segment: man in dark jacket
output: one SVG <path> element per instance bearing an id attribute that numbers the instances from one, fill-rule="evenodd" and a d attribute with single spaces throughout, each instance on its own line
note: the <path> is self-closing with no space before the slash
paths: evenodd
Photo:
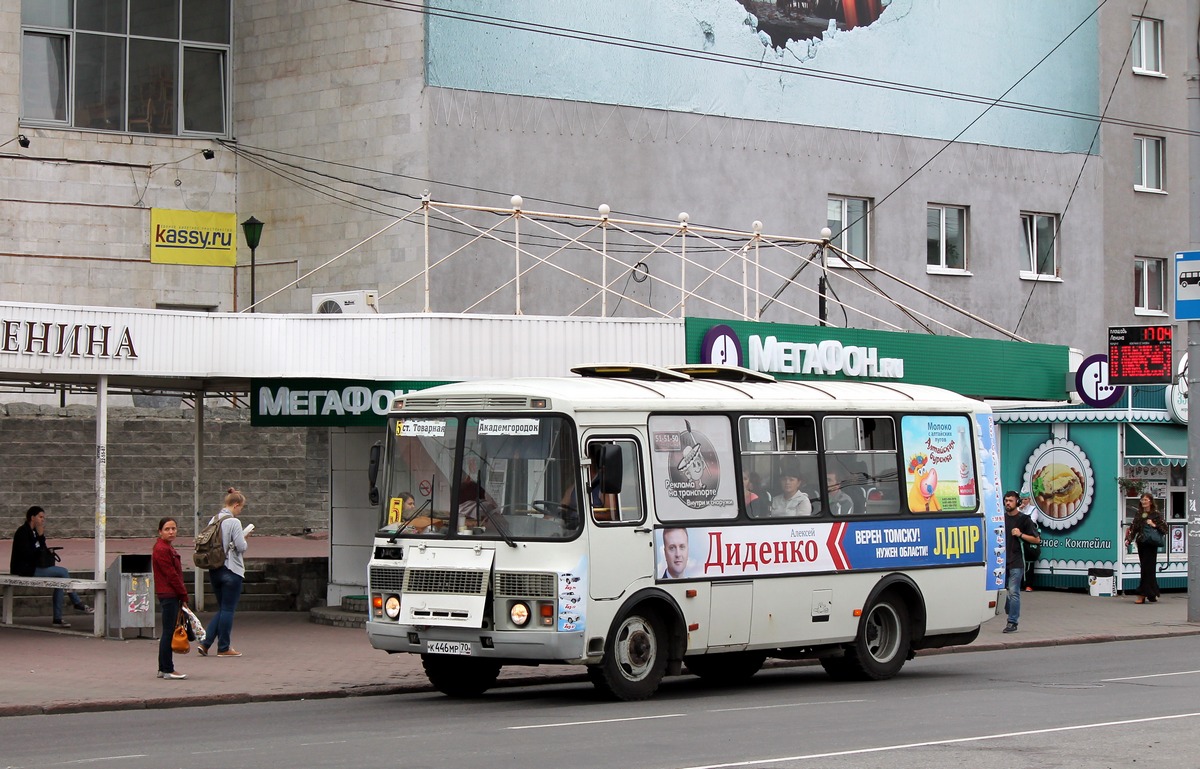
<path id="1" fill-rule="evenodd" d="M 1025 569 L 1024 544 L 1040 544 L 1041 540 L 1036 526 L 1028 515 L 1020 512 L 1018 494 L 1014 491 L 1007 491 L 1004 497 L 1005 527 L 1007 531 L 1006 546 L 1007 589 L 1008 591 L 1007 604 L 1008 621 L 1003 632 L 1010 633 L 1018 631 L 1022 582 Z"/>
<path id="2" fill-rule="evenodd" d="M 55 565 L 56 555 L 47 547 L 44 533 L 45 525 L 45 510 L 39 506 L 34 506 L 27 509 L 25 523 L 17 529 L 14 535 L 10 563 L 10 573 L 21 576 L 66 578 L 70 576 L 66 568 Z M 64 589 L 55 589 L 53 593 L 53 624 L 58 627 L 70 627 L 69 623 L 63 619 L 62 610 Z M 76 611 L 90 615 L 94 610 L 85 604 L 73 590 L 69 595 Z"/>

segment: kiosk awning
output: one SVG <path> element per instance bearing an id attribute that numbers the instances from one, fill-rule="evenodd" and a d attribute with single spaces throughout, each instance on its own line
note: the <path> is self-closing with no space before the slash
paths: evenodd
<path id="1" fill-rule="evenodd" d="M 1170 465 L 1183 466 L 1187 464 L 1188 458 L 1187 430 L 1185 426 L 1162 424 L 1135 424 L 1131 423 L 1126 425 L 1125 462 L 1131 465 L 1141 465 L 1166 466 Z"/>

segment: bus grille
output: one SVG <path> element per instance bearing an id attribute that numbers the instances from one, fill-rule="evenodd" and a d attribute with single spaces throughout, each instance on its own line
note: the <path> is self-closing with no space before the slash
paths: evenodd
<path id="1" fill-rule="evenodd" d="M 485 595 L 487 587 L 487 572 L 475 570 L 430 569 L 410 568 L 405 571 L 405 593 L 416 593 L 474 595 Z"/>
<path id="2" fill-rule="evenodd" d="M 495 591 L 496 595 L 536 598 L 553 599 L 556 593 L 557 579 L 555 574 L 512 572 L 496 572 L 495 577 Z"/>
<path id="3" fill-rule="evenodd" d="M 402 588 L 404 576 L 404 568 L 373 566 L 370 570 L 370 590 L 375 591 L 390 591 L 399 592 Z"/>

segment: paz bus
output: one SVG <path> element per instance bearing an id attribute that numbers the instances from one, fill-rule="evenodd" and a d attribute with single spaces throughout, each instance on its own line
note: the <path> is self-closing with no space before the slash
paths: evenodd
<path id="1" fill-rule="evenodd" d="M 920 385 L 842 381 L 785 381 L 738 367 L 596 366 L 573 368 L 574 377 L 462 382 L 407 394 L 393 402 L 385 440 L 373 447 L 368 475 L 381 519 L 368 568 L 369 616 L 366 627 L 371 645 L 388 652 L 419 654 L 432 686 L 449 696 L 477 697 L 493 685 L 504 665 L 581 664 L 598 690 L 619 700 L 651 697 L 665 676 L 687 672 L 722 683 L 753 677 L 767 658 L 816 659 L 834 679 L 885 679 L 895 675 L 916 650 L 971 643 L 995 612 L 1003 575 L 1001 519 L 994 461 L 982 463 L 977 438 L 992 422 L 987 405 L 947 391 Z"/>

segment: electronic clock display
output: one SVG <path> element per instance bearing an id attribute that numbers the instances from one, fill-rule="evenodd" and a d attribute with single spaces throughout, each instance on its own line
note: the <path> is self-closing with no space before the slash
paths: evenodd
<path id="1" fill-rule="evenodd" d="M 1172 346 L 1173 328 L 1169 325 L 1153 325 L 1149 326 L 1122 326 L 1109 328 L 1108 381 L 1110 385 L 1137 385 L 1170 384 L 1173 380 Z"/>

